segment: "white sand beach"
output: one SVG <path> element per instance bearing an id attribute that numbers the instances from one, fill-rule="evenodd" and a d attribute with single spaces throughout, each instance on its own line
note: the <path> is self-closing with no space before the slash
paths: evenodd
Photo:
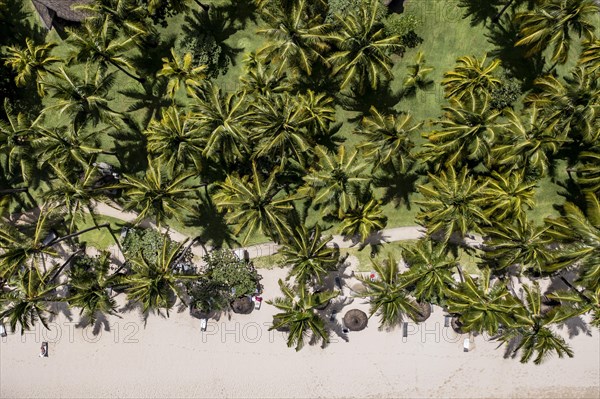
<path id="1" fill-rule="evenodd" d="M 331 344 L 324 349 L 319 346 L 307 346 L 298 353 L 286 347 L 284 333 L 267 331 L 276 309 L 265 304 L 248 315 L 234 315 L 209 322 L 208 331 L 201 333 L 199 320 L 191 317 L 187 311 L 180 313 L 174 310 L 168 319 L 150 315 L 145 326 L 138 311 L 124 312 L 123 318 L 111 317 L 96 336 L 91 329 L 76 328 L 77 314 L 71 322 L 62 313 L 54 320 L 50 332 L 38 325 L 37 329 L 22 336 L 18 333 L 0 339 L 0 398 L 50 398 L 159 397 L 296 398 L 317 397 L 338 398 L 437 397 L 441 398 L 490 397 L 600 398 L 600 341 L 597 329 L 589 335 L 580 330 L 569 341 L 575 353 L 572 359 L 551 359 L 540 366 L 519 363 L 518 359 L 503 359 L 504 349 L 480 336 L 474 338 L 474 349 L 467 353 L 463 352 L 463 336 L 456 335 L 451 328 L 444 327 L 443 311 L 438 307 L 426 322 L 420 325 L 410 324 L 408 337 L 404 339 L 400 330 L 389 332 L 378 331 L 376 316 L 370 320 L 366 330 L 348 333 L 349 342 L 333 334 Z M 285 270 L 262 271 L 266 300 L 278 295 L 277 279 L 285 277 Z M 338 322 L 349 308 L 367 309 L 363 299 L 356 299 L 337 314 Z M 49 358 L 38 357 L 41 341 L 49 341 Z"/>

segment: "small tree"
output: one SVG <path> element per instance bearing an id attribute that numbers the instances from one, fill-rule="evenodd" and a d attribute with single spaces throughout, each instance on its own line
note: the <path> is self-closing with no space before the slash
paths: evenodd
<path id="1" fill-rule="evenodd" d="M 188 285 L 188 292 L 191 298 L 192 307 L 206 312 L 226 310 L 231 302 L 237 298 L 252 294 L 261 289 L 260 282 L 262 278 L 251 264 L 237 257 L 232 251 L 225 249 L 215 250 L 204 256 L 203 260 L 206 264 L 199 280 Z"/>

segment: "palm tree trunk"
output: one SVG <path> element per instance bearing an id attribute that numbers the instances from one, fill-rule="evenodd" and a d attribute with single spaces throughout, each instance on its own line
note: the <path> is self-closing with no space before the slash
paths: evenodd
<path id="1" fill-rule="evenodd" d="M 109 227 L 110 225 L 109 223 L 105 223 L 101 225 L 98 225 L 73 233 L 67 235 L 62 237 L 58 238 L 44 246 L 41 248 L 46 248 L 50 246 L 52 246 L 66 240 L 80 235 L 87 232 L 98 229 L 106 227 Z"/>
<path id="2" fill-rule="evenodd" d="M 464 283 L 464 276 L 462 268 L 460 265 L 461 264 L 457 262 L 456 268 L 459 275 L 459 277 L 462 283 Z"/>
<path id="3" fill-rule="evenodd" d="M 583 299 L 586 303 L 591 304 L 592 304 L 591 300 L 574 286 L 564 277 L 561 274 L 559 277 L 564 284 L 572 290 L 577 293 L 579 297 Z"/>
<path id="4" fill-rule="evenodd" d="M 142 84 L 143 84 L 147 81 L 145 80 L 147 79 L 139 77 L 129 72 L 125 69 L 113 61 L 109 61 L 111 64 L 124 73 L 131 78 L 137 81 Z"/>
<path id="5" fill-rule="evenodd" d="M 78 250 L 69 256 L 69 257 L 54 274 L 50 279 L 49 281 L 51 282 L 61 274 L 63 270 L 71 261 L 75 256 L 84 251 L 82 250 L 84 249 L 80 249 Z"/>
<path id="6" fill-rule="evenodd" d="M 509 0 L 501 10 L 492 18 L 492 22 L 499 25 L 499 21 L 502 16 L 507 9 L 511 6 L 514 1 L 515 0 Z"/>
<path id="7" fill-rule="evenodd" d="M 197 0 L 194 0 L 195 3 L 199 6 L 206 12 L 208 12 L 210 7 L 210 6 L 204 4 Z"/>
<path id="8" fill-rule="evenodd" d="M 27 187 L 25 188 L 20 188 L 4 189 L 0 189 L 0 195 L 10 194 L 17 193 L 27 192 L 28 188 Z"/>

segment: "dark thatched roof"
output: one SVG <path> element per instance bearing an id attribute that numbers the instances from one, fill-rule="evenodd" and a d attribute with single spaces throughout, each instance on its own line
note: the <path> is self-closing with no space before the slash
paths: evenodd
<path id="1" fill-rule="evenodd" d="M 351 331 L 360 331 L 366 328 L 368 323 L 368 316 L 362 311 L 358 309 L 351 309 L 344 315 L 343 320 L 344 325 Z"/>
<path id="2" fill-rule="evenodd" d="M 87 14 L 83 12 L 75 10 L 72 7 L 79 4 L 88 4 L 92 2 L 92 0 L 31 0 L 34 6 L 47 29 L 50 29 L 55 26 L 57 19 L 73 22 L 80 22 L 86 18 Z"/>

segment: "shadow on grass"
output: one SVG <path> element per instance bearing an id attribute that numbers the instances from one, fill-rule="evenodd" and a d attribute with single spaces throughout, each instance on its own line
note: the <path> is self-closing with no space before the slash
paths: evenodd
<path id="1" fill-rule="evenodd" d="M 232 233 L 224 217 L 224 212 L 219 212 L 213 202 L 207 199 L 205 195 L 201 195 L 202 200 L 197 205 L 195 214 L 188 217 L 184 222 L 186 227 L 202 227 L 202 231 L 198 236 L 203 246 L 207 244 L 215 248 L 220 248 L 226 245 L 232 248 L 239 245 L 235 237 Z"/>
<path id="2" fill-rule="evenodd" d="M 361 113 L 359 115 L 348 119 L 349 122 L 354 123 L 358 122 L 364 114 L 368 114 L 371 107 L 375 106 L 380 113 L 392 113 L 394 108 L 404 96 L 401 90 L 395 92 L 391 89 L 390 84 L 383 84 L 377 89 L 368 89 L 362 95 L 357 92 L 352 91 L 351 94 L 339 94 L 338 101 L 345 110 Z"/>
<path id="3" fill-rule="evenodd" d="M 384 205 L 393 202 L 395 208 L 399 208 L 404 205 L 407 210 L 411 210 L 411 205 L 410 196 L 416 193 L 417 189 L 416 185 L 420 175 L 412 168 L 404 172 L 391 164 L 380 169 L 380 171 L 373 176 L 373 187 L 384 189 L 384 193 L 381 199 Z"/>

